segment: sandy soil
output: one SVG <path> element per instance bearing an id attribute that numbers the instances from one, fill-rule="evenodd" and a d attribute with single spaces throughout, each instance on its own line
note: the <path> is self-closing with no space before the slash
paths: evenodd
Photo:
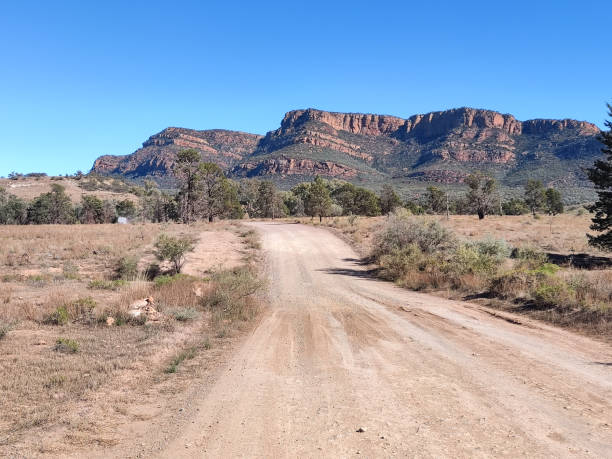
<path id="1" fill-rule="evenodd" d="M 359 454 L 368 457 L 612 457 L 612 348 L 608 345 L 520 317 L 494 311 L 478 305 L 407 291 L 369 277 L 348 245 L 324 229 L 293 224 L 260 222 L 251 224 L 261 231 L 268 260 L 271 308 L 207 392 L 189 401 L 193 413 L 173 441 L 157 441 L 158 457 L 345 457 Z"/>
<path id="2" fill-rule="evenodd" d="M 201 232 L 198 241 L 194 250 L 188 257 L 182 271 L 185 274 L 196 276 L 203 276 L 215 270 L 230 269 L 240 265 L 244 263 L 244 257 L 242 243 L 241 239 L 234 233 L 221 228 L 217 230 Z"/>

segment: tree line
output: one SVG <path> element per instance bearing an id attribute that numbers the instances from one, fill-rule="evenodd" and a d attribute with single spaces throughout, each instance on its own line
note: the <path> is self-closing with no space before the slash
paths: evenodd
<path id="1" fill-rule="evenodd" d="M 176 221 L 190 223 L 201 220 L 253 218 L 274 218 L 292 216 L 308 216 L 320 219 L 345 215 L 377 216 L 387 214 L 398 207 L 405 207 L 414 214 L 467 214 L 472 213 L 482 218 L 490 214 L 503 214 L 516 215 L 531 212 L 535 215 L 540 210 L 554 215 L 563 211 L 562 195 L 553 188 L 546 188 L 538 181 L 531 180 L 526 184 L 524 198 L 501 202 L 494 179 L 478 172 L 465 178 L 468 189 L 464 196 L 452 197 L 436 186 L 428 187 L 426 193 L 418 199 L 403 201 L 391 185 L 385 183 L 379 193 L 336 179 L 328 180 L 317 176 L 313 181 L 300 183 L 287 191 L 278 190 L 273 182 L 250 179 L 237 182 L 228 179 L 217 164 L 203 162 L 198 150 L 183 150 L 178 155 L 174 171 L 178 184 L 178 192 L 174 194 L 161 191 L 153 181 L 145 181 L 144 186 L 135 188 L 138 202 L 128 199 L 116 201 L 102 200 L 92 195 L 83 195 L 80 202 L 74 206 L 61 184 L 52 184 L 50 192 L 41 194 L 29 203 L 0 189 L 0 224 L 33 224 L 114 223 L 120 217 L 155 222 Z"/>

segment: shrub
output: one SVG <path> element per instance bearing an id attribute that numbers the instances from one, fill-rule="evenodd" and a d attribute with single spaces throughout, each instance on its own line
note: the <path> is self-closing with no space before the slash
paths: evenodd
<path id="1" fill-rule="evenodd" d="M 148 280 L 153 280 L 158 277 L 161 273 L 161 269 L 158 263 L 150 263 L 145 270 L 144 274 L 145 276 Z"/>
<path id="2" fill-rule="evenodd" d="M 128 282 L 122 279 L 117 279 L 112 281 L 104 280 L 93 280 L 88 284 L 88 288 L 94 290 L 111 290 L 115 291 L 118 290 Z"/>
<path id="3" fill-rule="evenodd" d="M 198 318 L 200 314 L 196 309 L 192 308 L 178 308 L 173 310 L 169 311 L 169 313 L 174 319 L 178 321 L 183 322 L 194 320 Z"/>
<path id="4" fill-rule="evenodd" d="M 542 277 L 548 277 L 553 275 L 557 273 L 560 269 L 557 265 L 549 263 L 545 263 L 531 270 L 531 273 L 537 276 Z"/>
<path id="5" fill-rule="evenodd" d="M 375 235 L 374 244 L 373 255 L 376 259 L 385 254 L 393 253 L 394 251 L 401 250 L 413 244 L 417 246 L 423 253 L 429 254 L 439 251 L 447 250 L 455 246 L 456 242 L 454 235 L 448 230 L 435 221 L 430 221 L 416 220 L 412 219 L 404 209 L 399 209 L 391 214 L 388 220 L 381 230 Z"/>
<path id="6" fill-rule="evenodd" d="M 449 271 L 457 275 L 470 274 L 475 274 L 489 276 L 497 272 L 500 266 L 510 253 L 510 249 L 505 241 L 490 238 L 478 241 L 468 242 L 459 245 L 452 253 L 448 260 Z"/>
<path id="7" fill-rule="evenodd" d="M 194 279 L 193 277 L 183 274 L 178 273 L 173 275 L 165 275 L 159 276 L 154 279 L 154 284 L 156 288 L 160 288 L 178 281 L 185 280 Z"/>
<path id="8" fill-rule="evenodd" d="M 422 265 L 423 257 L 422 253 L 416 244 L 412 244 L 402 249 L 396 249 L 391 252 L 380 256 L 379 263 L 381 270 L 381 277 L 391 280 L 396 280 L 402 278 L 411 270 L 418 270 L 420 265 Z"/>
<path id="9" fill-rule="evenodd" d="M 133 257 L 125 256 L 118 259 L 114 270 L 116 279 L 131 280 L 135 279 L 138 273 L 137 264 L 137 260 Z"/>
<path id="10" fill-rule="evenodd" d="M 195 241 L 190 237 L 174 237 L 163 234 L 161 234 L 155 244 L 156 251 L 155 254 L 157 258 L 161 261 L 169 260 L 174 266 L 175 273 L 180 273 L 187 253 L 193 251 L 195 247 Z"/>
<path id="11" fill-rule="evenodd" d="M 69 316 L 67 308 L 64 304 L 56 308 L 56 310 L 51 313 L 44 319 L 44 323 L 56 325 L 63 325 L 67 324 L 69 320 Z"/>
<path id="12" fill-rule="evenodd" d="M 74 320 L 82 317 L 91 313 L 96 306 L 96 302 L 90 297 L 86 297 L 84 298 L 80 298 L 69 303 L 68 303 L 67 307 L 70 318 Z"/>
<path id="13" fill-rule="evenodd" d="M 501 298 L 512 298 L 521 297 L 527 295 L 531 284 L 534 281 L 527 271 L 518 269 L 506 272 L 492 279 L 489 288 L 490 292 Z"/>
<path id="14" fill-rule="evenodd" d="M 89 320 L 92 312 L 96 305 L 96 303 L 90 296 L 85 298 L 80 298 L 71 302 L 58 306 L 55 310 L 44 318 L 43 322 L 47 324 L 58 325 L 64 325 L 72 320 L 85 319 Z"/>
<path id="15" fill-rule="evenodd" d="M 449 270 L 456 274 L 489 274 L 495 271 L 498 266 L 498 261 L 491 255 L 481 253 L 478 249 L 476 245 L 467 243 L 459 245 L 452 255 L 449 261 Z"/>
<path id="16" fill-rule="evenodd" d="M 469 245 L 473 246 L 477 250 L 479 254 L 487 256 L 493 258 L 496 262 L 501 262 L 510 256 L 511 251 L 506 241 L 499 239 L 487 238 L 482 240 L 474 242 Z"/>
<path id="17" fill-rule="evenodd" d="M 546 263 L 547 263 L 548 259 L 547 255 L 539 250 L 535 248 L 527 247 L 521 248 L 514 248 L 511 253 L 511 257 L 517 259 L 519 262 L 519 266 L 524 267 L 528 269 L 534 269 Z"/>
<path id="18" fill-rule="evenodd" d="M 7 324 L 0 323 L 0 340 L 4 338 L 8 333 L 9 332 L 11 327 Z"/>
<path id="19" fill-rule="evenodd" d="M 571 291 L 566 283 L 560 279 L 552 278 L 539 284 L 533 289 L 532 294 L 535 304 L 540 307 L 563 307 L 568 305 L 571 300 Z"/>
<path id="20" fill-rule="evenodd" d="M 55 345 L 54 349 L 59 352 L 68 353 L 76 353 L 79 351 L 80 347 L 79 343 L 75 340 L 67 338 L 58 338 Z"/>
<path id="21" fill-rule="evenodd" d="M 202 298 L 203 305 L 212 309 L 213 317 L 213 324 L 218 325 L 227 320 L 241 319 L 246 320 L 250 318 L 255 310 L 252 300 L 252 296 L 262 287 L 262 283 L 248 267 L 241 267 L 222 271 L 215 274 L 212 279 L 212 286 L 207 295 Z"/>

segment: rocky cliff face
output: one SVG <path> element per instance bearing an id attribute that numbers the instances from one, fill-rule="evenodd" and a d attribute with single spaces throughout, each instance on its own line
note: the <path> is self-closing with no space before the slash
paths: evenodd
<path id="1" fill-rule="evenodd" d="M 234 167 L 231 171 L 232 175 L 238 177 L 250 177 L 300 175 L 310 176 L 321 175 L 346 179 L 356 177 L 358 172 L 357 170 L 340 164 L 329 161 L 316 161 L 309 159 L 298 159 L 281 156 L 280 158 L 268 159 L 258 162 L 246 162 Z"/>
<path id="2" fill-rule="evenodd" d="M 228 174 L 238 177 L 265 176 L 283 182 L 285 177 L 322 175 L 357 181 L 364 184 L 382 179 L 423 182 L 459 182 L 471 171 L 482 168 L 491 171 L 503 182 L 520 183 L 526 172 L 551 183 L 563 177 L 574 177 L 576 181 L 585 180 L 581 167 L 589 165 L 600 153 L 596 139 L 599 129 L 591 123 L 567 119 L 518 121 L 514 116 L 493 111 L 468 108 L 460 108 L 402 118 L 384 115 L 328 112 L 314 109 L 288 111 L 282 120 L 279 128 L 263 136 L 224 130 L 199 131 L 180 128 L 168 128 L 145 141 L 142 148 L 128 156 L 101 156 L 94 164 L 93 171 L 106 174 L 117 173 L 132 177 L 169 177 L 178 151 L 187 148 L 199 149 L 204 160 L 218 163 Z"/>

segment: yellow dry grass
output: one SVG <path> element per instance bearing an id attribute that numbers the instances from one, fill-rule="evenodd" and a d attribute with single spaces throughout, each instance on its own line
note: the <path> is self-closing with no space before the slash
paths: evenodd
<path id="1" fill-rule="evenodd" d="M 0 328 L 4 330 L 0 340 L 0 407 L 0 456 L 29 456 L 49 452 L 61 455 L 82 447 L 113 444 L 121 437 L 113 428 L 126 420 L 139 404 L 162 407 L 188 386 L 188 379 L 212 364 L 210 359 L 223 353 L 235 330 L 244 327 L 243 322 L 217 324 L 201 296 L 211 292 L 210 280 L 187 276 L 165 283 L 155 283 L 142 278 L 119 285 L 117 290 L 95 290 L 88 288 L 90 280 L 111 278 L 116 258 L 127 255 L 140 259 L 151 258 L 154 240 L 160 232 L 174 235 L 187 234 L 210 238 L 241 231 L 235 226 L 223 222 L 212 224 L 181 225 L 177 224 L 37 226 L 0 226 L 0 271 Z M 162 316 L 158 322 L 106 326 L 106 316 L 129 321 L 127 311 L 132 301 L 152 296 Z M 59 325 L 49 323 L 46 319 L 61 307 L 86 298 L 95 300 L 95 306 Z M 182 362 L 176 369 L 177 375 L 165 375 L 164 369 L 188 349 L 191 361 Z M 78 343 L 78 350 L 73 353 L 55 347 L 61 337 Z M 238 246 L 227 249 L 240 251 L 239 257 L 253 255 L 247 241 L 238 240 Z M 33 443 L 34 438 L 45 439 Z M 194 365 L 194 370 L 184 371 Z"/>
<path id="2" fill-rule="evenodd" d="M 129 193 L 120 193 L 104 190 L 89 191 L 85 190 L 79 186 L 79 181 L 71 178 L 62 178 L 62 180 L 53 180 L 49 177 L 41 177 L 39 178 L 24 178 L 17 180 L 4 179 L 0 178 L 0 187 L 5 188 L 7 192 L 25 200 L 29 201 L 42 194 L 51 191 L 51 184 L 58 184 L 65 187 L 66 192 L 73 202 L 76 203 L 80 201 L 82 195 L 94 195 L 104 200 L 114 200 L 118 201 L 128 199 L 136 201 L 138 197 Z"/>
<path id="3" fill-rule="evenodd" d="M 568 213 L 555 216 L 540 215 L 536 220 L 531 215 L 513 216 L 488 216 L 483 220 L 479 220 L 476 216 L 466 215 L 451 215 L 448 220 L 445 216 L 435 215 L 413 216 L 417 219 L 434 219 L 450 229 L 461 237 L 467 239 L 482 239 L 488 237 L 503 239 L 511 245 L 517 247 L 532 247 L 547 252 L 567 254 L 578 253 L 585 253 L 598 256 L 605 256 L 606 254 L 588 245 L 586 234 L 590 232 L 591 216 L 587 213 L 580 215 L 573 213 Z M 368 251 L 371 234 L 385 221 L 386 217 L 362 217 L 331 217 L 323 219 L 321 225 L 335 228 L 358 244 L 362 250 Z M 303 217 L 296 220 L 309 224 L 320 225 L 317 219 Z"/>

